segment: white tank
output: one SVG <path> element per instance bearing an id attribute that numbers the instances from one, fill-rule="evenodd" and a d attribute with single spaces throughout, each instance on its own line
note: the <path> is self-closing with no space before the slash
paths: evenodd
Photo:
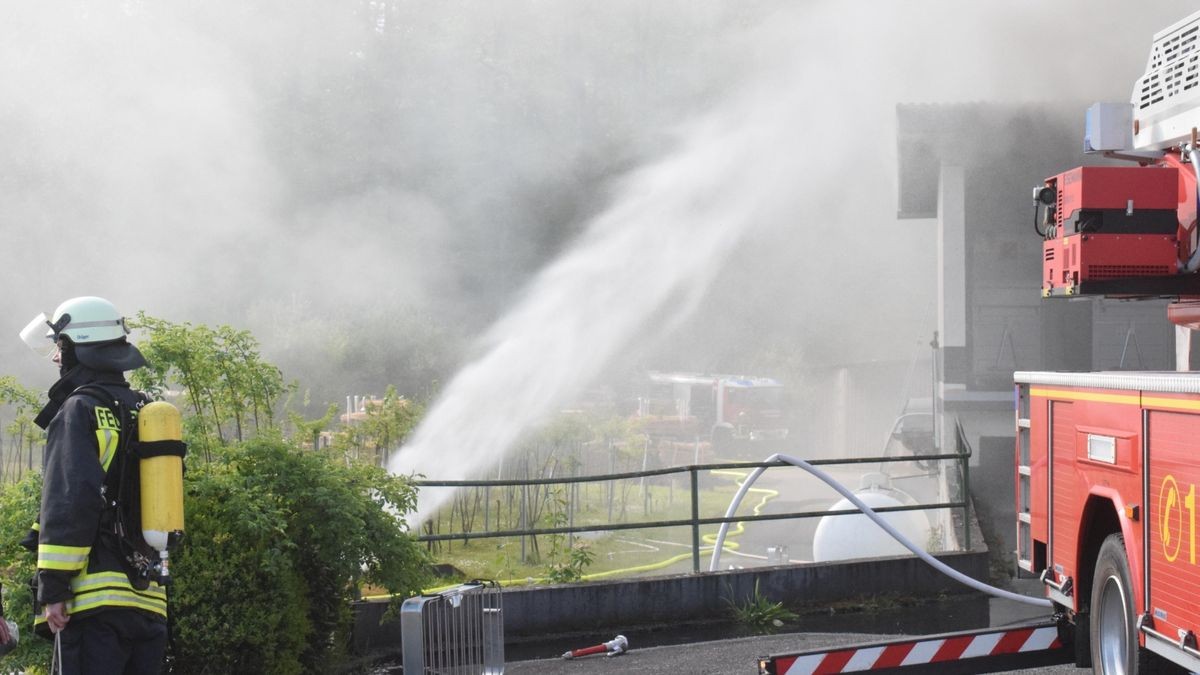
<path id="1" fill-rule="evenodd" d="M 825 516 L 819 522 L 813 537 L 813 559 L 818 562 L 904 555 L 912 553 L 863 513 L 851 515 Z M 902 511 L 878 514 L 890 525 L 898 530 L 922 550 L 927 550 L 931 527 L 924 511 Z M 872 484 L 855 492 L 855 496 L 872 508 L 912 505 L 917 503 L 912 497 L 901 491 L 885 486 Z M 848 499 L 841 499 L 827 510 L 836 511 L 856 508 Z"/>

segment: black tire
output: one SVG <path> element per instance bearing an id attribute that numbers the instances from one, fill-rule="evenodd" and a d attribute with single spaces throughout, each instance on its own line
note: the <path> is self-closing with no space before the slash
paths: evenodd
<path id="1" fill-rule="evenodd" d="M 1090 615 L 1086 613 L 1077 613 L 1074 617 L 1072 635 L 1072 644 L 1074 655 L 1075 666 L 1079 668 L 1088 668 L 1092 666 Z"/>
<path id="2" fill-rule="evenodd" d="M 1126 556 L 1123 535 L 1114 534 L 1107 537 L 1100 548 L 1094 572 L 1090 609 L 1091 622 L 1090 631 L 1091 652 L 1094 672 L 1106 675 L 1136 675 L 1139 666 L 1137 638 L 1133 606 L 1132 581 Z"/>
<path id="3" fill-rule="evenodd" d="M 1177 666 L 1146 650 L 1139 647 L 1134 606 L 1132 580 L 1126 555 L 1124 540 L 1122 534 L 1111 534 L 1104 540 L 1099 552 L 1094 573 L 1090 609 L 1090 637 L 1093 672 L 1105 675 L 1144 675 L 1152 673 L 1186 672 Z"/>

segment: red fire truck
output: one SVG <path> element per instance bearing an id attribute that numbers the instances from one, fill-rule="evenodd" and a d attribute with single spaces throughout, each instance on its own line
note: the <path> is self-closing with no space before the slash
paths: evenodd
<path id="1" fill-rule="evenodd" d="M 1083 166 L 1052 177 L 1034 189 L 1035 227 L 1043 237 L 1043 296 L 1165 297 L 1172 299 L 1166 314 L 1177 327 L 1177 373 L 1084 373 L 1018 372 L 1016 380 L 1018 566 L 1043 580 L 1047 595 L 1075 627 L 1076 650 L 1101 673 L 1144 673 L 1168 662 L 1200 672 L 1200 567 L 1197 562 L 1196 487 L 1200 480 L 1200 374 L 1189 372 L 1190 331 L 1200 326 L 1200 249 L 1197 238 L 1197 172 L 1200 168 L 1200 74 L 1200 12 L 1156 34 L 1146 74 L 1135 85 L 1131 104 L 1097 104 L 1088 111 L 1084 149 L 1137 163 L 1131 166 Z"/>
<path id="2" fill-rule="evenodd" d="M 1200 574 L 1196 554 L 1196 483 L 1200 481 L 1200 378 L 1190 373 L 1018 373 L 1018 464 L 1017 468 L 1018 566 L 1042 578 L 1048 597 L 1065 610 L 1076 627 L 1075 639 L 1089 643 L 1093 664 L 1100 672 L 1136 672 L 1154 652 L 1194 670 L 1200 669 L 1195 634 L 1200 627 Z"/>
<path id="3" fill-rule="evenodd" d="M 735 442 L 756 443 L 785 439 L 788 435 L 788 421 L 785 411 L 785 387 L 779 380 L 763 377 L 675 372 L 649 372 L 647 395 L 639 399 L 638 416 L 642 421 L 644 430 L 657 438 L 688 440 L 699 437 L 711 440 L 720 450 L 726 450 Z"/>
<path id="4" fill-rule="evenodd" d="M 1073 648 L 1075 661 L 1102 673 L 1132 674 L 1183 669 L 1200 673 L 1200 564 L 1197 525 L 1197 489 L 1200 482 L 1200 373 L 1189 371 L 1190 331 L 1200 328 L 1200 230 L 1196 225 L 1200 164 L 1200 16 L 1200 11 L 1156 34 L 1146 72 L 1136 83 L 1130 103 L 1097 104 L 1088 110 L 1084 150 L 1131 164 L 1079 167 L 1051 177 L 1034 188 L 1034 228 L 1043 239 L 1042 295 L 1048 297 L 1168 298 L 1167 316 L 1176 326 L 1176 372 L 1019 372 L 1015 374 L 1017 556 L 1019 569 L 1040 579 L 1054 608 L 1058 639 L 1044 626 L 946 636 L 763 659 L 759 672 L 781 675 L 948 663 L 967 654 L 997 656 L 1028 650 Z M 991 672 L 1002 668 L 980 657 L 976 667 L 955 672 Z M 970 645 L 982 639 L 985 646 L 972 653 Z"/>

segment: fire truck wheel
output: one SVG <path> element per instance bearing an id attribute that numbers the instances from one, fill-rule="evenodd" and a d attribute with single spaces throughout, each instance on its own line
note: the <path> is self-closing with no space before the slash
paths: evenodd
<path id="1" fill-rule="evenodd" d="M 1133 675 L 1151 673 L 1178 672 L 1172 664 L 1145 649 L 1139 648 L 1133 606 L 1131 575 L 1127 560 L 1123 536 L 1119 533 L 1107 536 L 1100 549 L 1095 569 L 1090 608 L 1090 636 L 1092 663 L 1095 673 Z"/>
<path id="2" fill-rule="evenodd" d="M 1091 638 L 1090 617 L 1087 613 L 1077 613 L 1074 618 L 1071 638 L 1074 654 L 1075 666 L 1079 668 L 1088 668 L 1092 666 Z"/>
<path id="3" fill-rule="evenodd" d="M 1137 645 L 1132 613 L 1131 579 L 1125 552 L 1123 535 L 1113 534 L 1106 538 L 1101 547 L 1095 569 L 1090 608 L 1091 622 L 1091 648 L 1093 665 L 1096 673 L 1137 673 L 1137 661 L 1135 657 Z"/>

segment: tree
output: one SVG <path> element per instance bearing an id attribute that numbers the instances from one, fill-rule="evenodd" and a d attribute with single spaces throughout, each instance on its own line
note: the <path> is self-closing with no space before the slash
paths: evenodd
<path id="1" fill-rule="evenodd" d="M 13 419 L 4 429 L 9 438 L 9 450 L 7 458 L 0 451 L 0 481 L 7 476 L 16 481 L 22 473 L 21 456 L 23 450 L 28 450 L 27 461 L 24 470 L 33 470 L 33 449 L 44 437 L 42 431 L 33 424 L 33 420 L 40 406 L 40 396 L 31 390 L 23 386 L 10 376 L 2 376 L 0 380 L 0 405 L 10 406 L 13 412 Z"/>
<path id="2" fill-rule="evenodd" d="M 133 372 L 131 379 L 135 386 L 161 399 L 174 385 L 182 386 L 184 396 L 191 413 L 189 428 L 194 430 L 207 459 L 211 459 L 212 436 L 222 445 L 229 440 L 243 441 L 247 436 L 247 425 L 252 422 L 255 433 L 276 426 L 274 418 L 276 400 L 289 389 L 277 367 L 261 359 L 257 341 L 248 331 L 223 326 L 213 329 L 203 325 L 178 324 L 139 313 L 133 327 L 146 331 L 147 338 L 138 344 L 148 363 L 147 367 Z"/>
<path id="3" fill-rule="evenodd" d="M 389 385 L 382 400 L 366 402 L 363 420 L 349 422 L 334 440 L 334 447 L 357 458 L 363 458 L 364 452 L 368 453 L 370 463 L 386 466 L 392 449 L 397 448 L 415 427 L 423 415 L 424 407 L 398 394 L 395 386 Z"/>
<path id="4" fill-rule="evenodd" d="M 337 404 L 330 404 L 322 417 L 313 420 L 309 420 L 299 413 L 289 410 L 286 415 L 293 429 L 292 436 L 297 443 L 310 445 L 313 450 L 321 448 L 320 437 L 337 415 L 339 408 Z"/>

